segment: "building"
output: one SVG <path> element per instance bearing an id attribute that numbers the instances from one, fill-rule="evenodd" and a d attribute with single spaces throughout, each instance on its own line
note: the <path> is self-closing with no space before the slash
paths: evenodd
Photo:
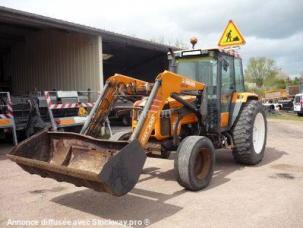
<path id="1" fill-rule="evenodd" d="M 9 91 L 17 95 L 24 94 L 35 90 L 39 91 L 57 89 L 55 90 L 87 90 L 88 88 L 94 91 L 100 90 L 105 80 L 111 75 L 115 73 L 120 73 L 136 77 L 148 81 L 152 81 L 157 74 L 168 67 L 167 54 L 168 46 L 163 45 L 132 37 L 51 18 L 8 8 L 0 7 L 0 90 Z"/>

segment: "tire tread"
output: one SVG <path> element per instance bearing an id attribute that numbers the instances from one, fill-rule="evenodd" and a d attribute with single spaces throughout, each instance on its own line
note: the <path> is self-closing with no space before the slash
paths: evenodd
<path id="1" fill-rule="evenodd" d="M 253 156 L 254 151 L 253 147 L 252 138 L 252 130 L 256 113 L 260 111 L 263 115 L 265 117 L 265 114 L 262 106 L 260 102 L 255 100 L 251 100 L 246 103 L 240 113 L 239 117 L 234 126 L 232 130 L 232 134 L 234 142 L 233 155 L 235 160 L 239 163 L 249 165 L 254 165 L 261 161 L 263 157 L 264 151 L 261 152 L 263 156 Z M 266 120 L 265 118 L 265 125 L 267 132 Z M 266 137 L 265 142 L 266 144 Z"/>

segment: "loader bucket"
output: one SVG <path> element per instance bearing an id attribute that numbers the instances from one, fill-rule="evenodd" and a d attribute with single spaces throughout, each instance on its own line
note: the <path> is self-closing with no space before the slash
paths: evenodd
<path id="1" fill-rule="evenodd" d="M 146 159 L 145 153 L 139 143 L 135 140 L 131 142 L 101 140 L 86 136 L 74 133 L 52 132 L 43 131 L 20 143 L 7 155 L 11 160 L 15 162 L 26 171 L 32 174 L 37 174 L 43 177 L 47 177 L 52 178 L 60 182 L 62 181 L 71 183 L 77 186 L 84 186 L 102 192 L 107 192 L 114 195 L 120 196 L 125 194 L 131 190 L 137 182 Z"/>

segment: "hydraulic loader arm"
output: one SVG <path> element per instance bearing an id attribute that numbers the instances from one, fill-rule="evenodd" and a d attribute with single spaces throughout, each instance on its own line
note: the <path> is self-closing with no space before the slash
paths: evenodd
<path id="1" fill-rule="evenodd" d="M 164 71 L 158 75 L 151 90 L 152 83 L 150 83 L 122 75 L 117 74 L 109 78 L 106 83 L 102 93 L 84 125 L 80 133 L 97 138 L 99 135 L 102 124 L 106 119 L 109 113 L 112 104 L 114 104 L 115 100 L 119 94 L 128 95 L 149 95 L 148 99 L 140 116 L 137 126 L 131 136 L 129 141 L 137 140 L 143 147 L 148 141 L 153 130 L 156 119 L 159 118 L 164 105 L 167 98 L 172 97 L 181 103 L 182 103 L 182 99 L 178 98 L 178 94 L 184 93 L 188 91 L 193 91 L 200 92 L 205 88 L 205 84 L 195 81 L 169 71 Z"/>
<path id="2" fill-rule="evenodd" d="M 205 84 L 195 81 L 169 71 L 164 71 L 157 76 L 155 83 L 149 97 L 139 118 L 138 124 L 130 138 L 130 141 L 137 139 L 139 143 L 143 146 L 147 143 L 151 135 L 156 119 L 159 118 L 164 105 L 167 98 L 172 97 L 182 104 L 182 99 L 178 98 L 178 94 L 186 93 L 190 91 L 201 92 L 205 88 Z"/>
<path id="3" fill-rule="evenodd" d="M 115 75 L 111 77 L 107 80 L 102 92 L 97 101 L 95 106 L 91 111 L 82 129 L 81 130 L 80 134 L 88 135 L 97 138 L 100 134 L 103 123 L 107 118 L 111 109 L 112 105 L 114 104 L 116 100 L 118 95 L 142 95 L 146 96 L 151 92 L 152 84 L 147 82 L 130 77 L 119 74 L 115 74 Z"/>

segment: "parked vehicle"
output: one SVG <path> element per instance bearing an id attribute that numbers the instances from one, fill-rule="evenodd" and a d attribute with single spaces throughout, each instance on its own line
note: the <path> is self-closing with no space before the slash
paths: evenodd
<path id="1" fill-rule="evenodd" d="M 0 92 L 0 134 L 4 136 L 8 140 L 13 139 L 14 145 L 36 133 L 42 129 L 51 127 L 53 130 L 79 132 L 95 102 L 98 96 L 98 92 L 88 90 L 86 91 L 37 91 L 23 95 L 13 96 L 8 92 Z"/>
<path id="2" fill-rule="evenodd" d="M 262 103 L 262 104 L 265 109 L 267 112 L 271 112 L 280 111 L 282 108 L 282 104 L 280 104 L 276 101 L 269 100 Z"/>
<path id="3" fill-rule="evenodd" d="M 281 99 L 283 100 L 278 100 L 278 107 L 281 109 L 279 110 L 292 111 L 293 109 L 293 99 Z"/>
<path id="4" fill-rule="evenodd" d="M 296 112 L 299 116 L 303 116 L 303 93 L 299 93 L 301 94 L 297 94 L 294 99 L 294 112 Z"/>
<path id="5" fill-rule="evenodd" d="M 13 113 L 12 106 L 11 97 L 9 92 L 0 92 L 0 133 L 4 133 L 4 135 L 9 135 L 9 138 L 12 138 L 15 145 L 17 145 L 18 141 L 16 131 L 15 119 Z"/>

